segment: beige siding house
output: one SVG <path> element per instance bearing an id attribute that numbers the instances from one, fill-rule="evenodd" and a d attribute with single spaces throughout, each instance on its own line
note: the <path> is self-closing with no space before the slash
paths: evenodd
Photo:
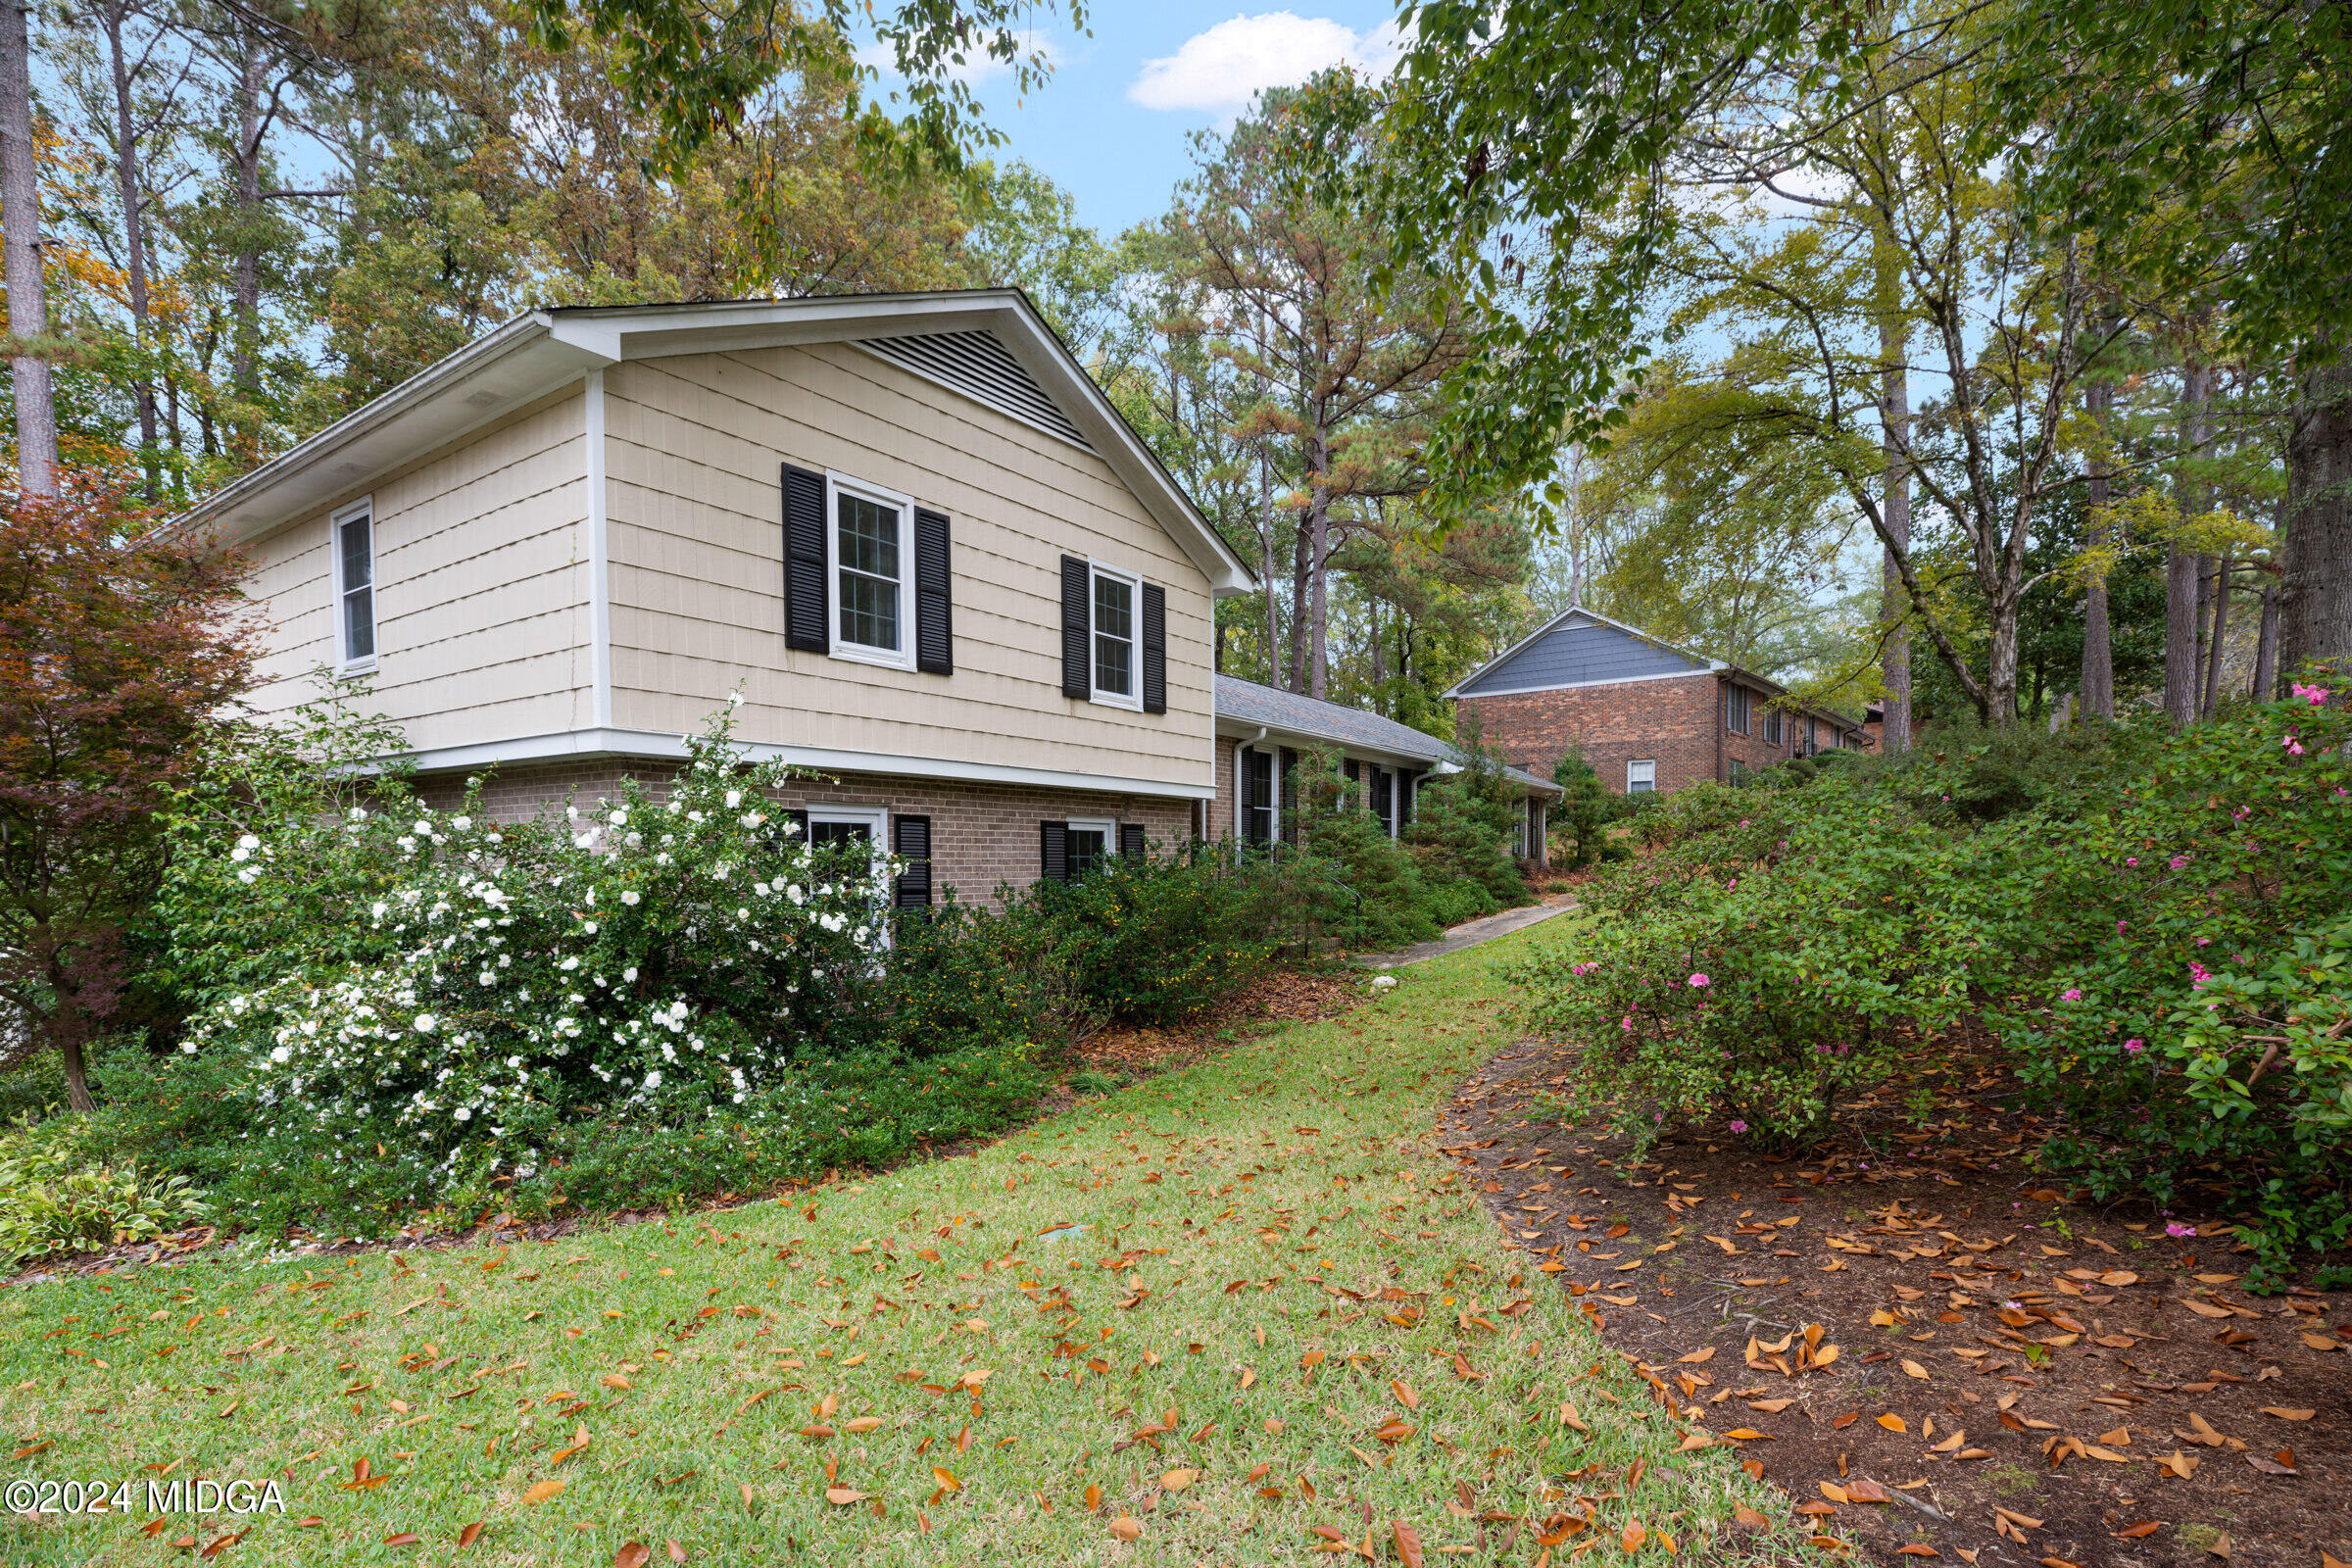
<path id="1" fill-rule="evenodd" d="M 950 885 L 967 900 L 1082 865 L 1089 858 L 1203 833 L 1217 793 L 1211 601 L 1249 588 L 1250 575 L 1016 291 L 540 312 L 514 319 L 213 497 L 186 519 L 245 551 L 270 631 L 260 706 L 279 711 L 339 683 L 403 729 L 429 793 L 448 798 L 487 774 L 492 809 L 515 817 L 638 777 L 658 790 L 706 715 L 741 692 L 737 734 L 756 751 L 823 775 L 796 793 L 814 835 L 872 839 L 918 862 L 909 900 Z"/>

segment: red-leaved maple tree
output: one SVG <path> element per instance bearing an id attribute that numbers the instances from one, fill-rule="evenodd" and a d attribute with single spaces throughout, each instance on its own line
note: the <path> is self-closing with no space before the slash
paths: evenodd
<path id="1" fill-rule="evenodd" d="M 56 498 L 0 493 L 0 1004 L 13 1014 L 5 1054 L 21 1060 L 52 1045 L 61 1052 L 72 1107 L 93 1109 L 83 1054 L 88 1041 L 118 1024 L 138 967 L 131 936 L 155 897 L 164 863 L 158 810 L 196 762 L 196 732 L 247 687 L 255 649 L 239 615 L 238 563 L 196 537 L 160 530 L 160 519 L 112 483 L 68 474 Z"/>

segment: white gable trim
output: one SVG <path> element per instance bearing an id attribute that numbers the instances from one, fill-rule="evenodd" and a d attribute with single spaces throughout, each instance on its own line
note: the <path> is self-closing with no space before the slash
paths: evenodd
<path id="1" fill-rule="evenodd" d="M 1667 672 L 1533 686 L 1492 689 L 1473 693 L 1459 694 L 1466 700 L 1475 701 L 1483 698 L 1572 690 L 1664 680 L 1692 679 L 1710 676 L 1717 673 L 1717 669 L 1689 669 Z"/>

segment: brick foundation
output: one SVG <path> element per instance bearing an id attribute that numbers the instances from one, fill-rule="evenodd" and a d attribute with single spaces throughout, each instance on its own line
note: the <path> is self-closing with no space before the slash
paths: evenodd
<path id="1" fill-rule="evenodd" d="M 999 885 L 1028 886 L 1041 871 L 1040 821 L 1084 816 L 1142 823 L 1153 844 L 1170 852 L 1191 841 L 1196 806 L 1190 801 L 1029 786 L 852 774 L 828 782 L 795 782 L 778 793 L 776 804 L 788 808 L 835 805 L 884 808 L 892 812 L 931 816 L 934 880 L 940 889 L 954 888 L 960 903 L 994 906 Z M 635 779 L 655 801 L 666 800 L 677 765 L 656 760 L 612 760 L 511 766 L 489 774 L 481 796 L 486 814 L 496 820 L 520 822 L 574 803 L 584 809 L 600 798 L 617 795 L 625 780 Z M 428 807 L 452 809 L 465 796 L 462 775 L 419 778 L 417 792 Z"/>

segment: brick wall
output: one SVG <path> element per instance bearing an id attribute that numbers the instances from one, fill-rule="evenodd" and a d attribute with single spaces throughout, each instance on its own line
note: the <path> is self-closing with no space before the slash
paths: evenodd
<path id="1" fill-rule="evenodd" d="M 777 803 L 786 808 L 837 805 L 886 808 L 893 812 L 931 816 L 935 884 L 956 889 L 959 903 L 992 905 L 1000 883 L 1025 887 L 1041 874 L 1040 821 L 1089 815 L 1144 824 L 1151 840 L 1169 851 L 1188 843 L 1194 831 L 1193 802 L 1099 792 L 867 775 L 844 775 L 831 782 L 795 782 L 777 794 Z M 492 774 L 482 793 L 487 814 L 501 821 L 518 821 L 573 804 L 585 809 L 601 797 L 617 795 L 625 778 L 639 781 L 653 800 L 666 800 L 676 767 L 663 762 L 611 760 L 512 766 Z M 463 798 L 464 780 L 454 775 L 418 780 L 418 792 L 429 806 L 448 810 Z"/>
<path id="2" fill-rule="evenodd" d="M 1474 712 L 1485 742 L 1517 766 L 1547 778 L 1561 755 L 1578 746 L 1609 790 L 1625 792 L 1628 761 L 1643 758 L 1655 762 L 1655 787 L 1660 793 L 1717 776 L 1718 677 L 1705 671 L 1690 675 L 1542 692 L 1464 698 L 1457 704 L 1457 720 L 1466 739 Z M 1725 735 L 1726 756 L 1737 737 Z"/>
<path id="3" fill-rule="evenodd" d="M 1783 712 L 1780 741 L 1766 742 L 1768 701 L 1761 690 L 1752 689 L 1748 734 L 1740 735 L 1726 728 L 1720 678 L 1710 673 L 1500 696 L 1465 697 L 1457 703 L 1457 720 L 1466 739 L 1475 711 L 1487 745 L 1500 750 L 1512 763 L 1547 778 L 1562 753 L 1577 745 L 1610 791 L 1625 792 L 1629 760 L 1654 760 L 1656 790 L 1662 794 L 1706 779 L 1729 779 L 1732 760 L 1756 770 L 1794 756 L 1806 722 L 1802 713 Z M 1830 749 L 1835 730 L 1826 720 L 1818 723 L 1820 749 Z"/>

